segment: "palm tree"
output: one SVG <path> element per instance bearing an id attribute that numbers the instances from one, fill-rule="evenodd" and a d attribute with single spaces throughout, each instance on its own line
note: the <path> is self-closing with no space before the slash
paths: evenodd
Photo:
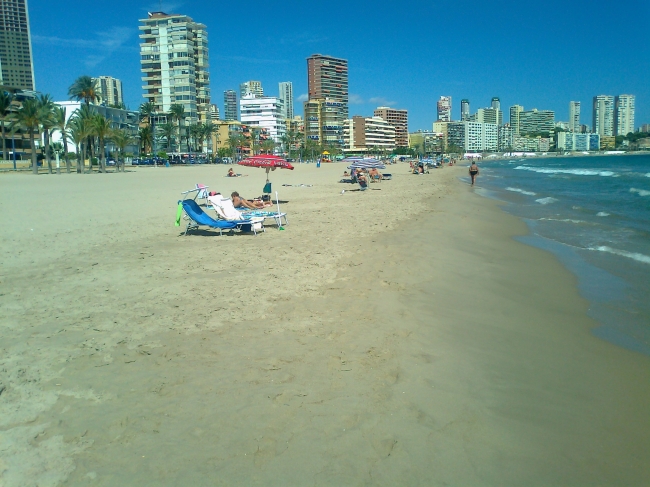
<path id="1" fill-rule="evenodd" d="M 38 167 L 36 158 L 35 137 L 38 132 L 39 134 L 42 111 L 39 108 L 39 102 L 35 99 L 26 99 L 23 103 L 21 108 L 16 111 L 14 120 L 12 122 L 10 128 L 15 131 L 16 129 L 21 128 L 27 130 L 30 140 L 31 155 L 33 174 L 38 175 Z"/>
<path id="2" fill-rule="evenodd" d="M 217 127 L 210 121 L 206 121 L 202 126 L 201 141 L 205 140 L 207 142 L 207 146 L 211 148 L 212 136 L 213 133 L 217 132 Z"/>
<path id="3" fill-rule="evenodd" d="M 266 154 L 272 154 L 274 150 L 276 145 L 274 141 L 271 139 L 270 139 L 263 141 L 260 145 L 260 146 L 263 152 L 266 152 Z"/>
<path id="4" fill-rule="evenodd" d="M 121 156 L 121 164 L 120 163 L 120 158 L 118 155 L 117 172 L 119 172 L 120 166 L 122 166 L 122 172 L 125 172 L 125 167 L 124 152 L 126 147 L 133 142 L 133 138 L 129 131 L 122 129 L 114 129 L 111 133 L 111 139 L 112 141 L 118 149 Z"/>
<path id="5" fill-rule="evenodd" d="M 181 152 L 182 140 L 182 125 L 186 115 L 184 106 L 181 104 L 172 104 L 170 107 L 170 117 L 178 123 L 178 136 L 179 146 L 178 151 Z"/>
<path id="6" fill-rule="evenodd" d="M 88 105 L 83 105 L 75 111 L 75 117 L 81 121 L 79 127 L 85 135 L 85 140 L 81 143 L 82 167 L 85 167 L 85 156 L 89 155 L 89 173 L 93 173 L 92 163 L 95 153 L 95 135 L 92 122 L 96 112 Z"/>
<path id="7" fill-rule="evenodd" d="M 69 121 L 66 123 L 66 113 L 67 109 L 65 107 L 55 106 L 54 111 L 54 117 L 55 123 L 52 131 L 60 131 L 63 147 L 67 173 L 71 172 L 70 162 L 68 154 L 69 125 Z"/>
<path id="8" fill-rule="evenodd" d="M 43 131 L 45 155 L 48 166 L 49 175 L 53 173 L 50 149 L 50 130 L 55 126 L 54 109 L 55 105 L 50 95 L 46 94 L 44 95 L 40 95 L 37 100 L 40 113 L 40 121 Z"/>
<path id="9" fill-rule="evenodd" d="M 188 131 L 188 150 L 191 155 L 192 149 L 196 150 L 197 141 L 201 131 L 201 123 L 197 124 L 192 124 L 187 127 Z M 194 141 L 190 144 L 190 140 Z"/>
<path id="10" fill-rule="evenodd" d="M 68 94 L 71 99 L 75 99 L 78 101 L 83 101 L 87 106 L 92 103 L 99 100 L 99 95 L 96 90 L 94 82 L 90 76 L 85 75 L 76 79 L 74 83 L 69 88 Z"/>
<path id="11" fill-rule="evenodd" d="M 151 129 L 149 126 L 139 128 L 138 135 L 142 146 L 142 150 L 146 155 L 147 151 L 147 147 L 151 148 L 153 140 Z"/>
<path id="12" fill-rule="evenodd" d="M 55 155 L 57 162 L 57 174 L 60 174 L 59 161 L 61 154 L 63 154 L 65 150 L 64 145 L 60 142 L 55 142 L 51 143 L 50 148 L 51 152 Z"/>
<path id="13" fill-rule="evenodd" d="M 76 113 L 70 118 L 68 129 L 68 139 L 75 145 L 77 157 L 77 165 L 76 172 L 80 175 L 83 171 L 83 157 L 84 151 L 83 145 L 87 138 L 88 137 L 89 129 L 87 120 L 82 118 Z"/>
<path id="14" fill-rule="evenodd" d="M 229 135 L 228 140 L 228 144 L 232 152 L 233 161 L 237 161 L 237 149 L 243 145 L 244 136 L 238 133 Z"/>
<path id="15" fill-rule="evenodd" d="M 93 130 L 93 134 L 98 138 L 98 144 L 100 152 L 99 168 L 99 172 L 106 173 L 106 163 L 105 144 L 106 140 L 110 135 L 112 131 L 111 123 L 107 118 L 100 114 L 95 114 L 92 120 L 91 125 Z"/>
<path id="16" fill-rule="evenodd" d="M 0 95 L 0 122 L 2 137 L 2 159 L 6 160 L 7 158 L 5 130 L 5 123 L 10 113 L 10 109 L 13 99 L 13 95 L 7 93 L 1 90 Z"/>
<path id="17" fill-rule="evenodd" d="M 159 129 L 162 134 L 165 138 L 167 142 L 167 150 L 171 152 L 172 146 L 172 142 L 174 133 L 176 129 L 175 125 L 171 122 L 167 122 L 167 123 L 159 125 Z"/>

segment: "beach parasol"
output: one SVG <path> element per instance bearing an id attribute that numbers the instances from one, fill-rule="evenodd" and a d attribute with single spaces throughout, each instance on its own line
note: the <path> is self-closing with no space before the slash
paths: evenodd
<path id="1" fill-rule="evenodd" d="M 290 163 L 280 156 L 270 155 L 259 155 L 255 156 L 252 156 L 237 163 L 240 165 L 251 167 L 260 167 L 266 169 L 267 178 L 263 193 L 271 194 L 271 184 L 268 178 L 269 172 L 278 168 L 293 170 L 294 168 Z"/>
<path id="2" fill-rule="evenodd" d="M 355 169 L 369 169 L 374 168 L 381 169 L 385 169 L 386 166 L 380 161 L 376 159 L 372 158 L 366 158 L 354 161 L 348 168 Z"/>

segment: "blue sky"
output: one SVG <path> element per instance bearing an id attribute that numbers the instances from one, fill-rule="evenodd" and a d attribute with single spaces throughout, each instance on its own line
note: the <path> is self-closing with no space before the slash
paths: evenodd
<path id="1" fill-rule="evenodd" d="M 142 103 L 139 58 L 138 20 L 155 10 L 185 14 L 208 26 L 212 101 L 223 110 L 223 91 L 250 79 L 262 81 L 266 95 L 277 95 L 279 81 L 293 81 L 295 99 L 307 92 L 306 58 L 315 52 L 349 59 L 350 114 L 369 116 L 378 104 L 409 109 L 409 130 L 429 129 L 436 116 L 436 102 L 440 95 L 452 95 L 454 119 L 459 118 L 461 98 L 469 98 L 472 112 L 489 105 L 492 96 L 500 97 L 503 110 L 516 103 L 531 108 L 556 110 L 556 120 L 567 120 L 569 100 L 582 101 L 582 123 L 591 125 L 591 98 L 598 94 L 636 94 L 636 126 L 650 121 L 650 0 L 592 1 L 588 2 L 548 0 L 544 2 L 478 1 L 384 1 L 362 2 L 330 0 L 268 2 L 152 1 L 127 1 L 93 2 L 70 0 L 56 4 L 43 0 L 29 0 L 29 6 L 37 89 L 59 100 L 67 99 L 67 87 L 80 75 L 119 77 L 124 82 L 125 101 L 133 110 Z M 296 100 L 296 114 L 302 115 L 302 104 Z"/>

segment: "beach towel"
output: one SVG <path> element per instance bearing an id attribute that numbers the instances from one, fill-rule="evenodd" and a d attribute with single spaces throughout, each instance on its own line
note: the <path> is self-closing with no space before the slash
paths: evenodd
<path id="1" fill-rule="evenodd" d="M 209 196 L 208 200 L 212 205 L 220 216 L 225 219 L 231 221 L 236 220 L 240 220 L 244 219 L 241 212 L 235 209 L 231 199 L 227 198 L 223 198 L 220 196 Z"/>
<path id="2" fill-rule="evenodd" d="M 183 208 L 181 200 L 180 202 L 179 200 L 178 204 L 176 217 L 175 226 L 180 226 L 180 221 L 182 216 Z"/>

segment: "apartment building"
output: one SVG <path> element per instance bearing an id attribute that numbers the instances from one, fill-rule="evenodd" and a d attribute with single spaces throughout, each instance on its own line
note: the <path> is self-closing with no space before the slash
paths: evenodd
<path id="1" fill-rule="evenodd" d="M 354 116 L 350 119 L 345 120 L 343 128 L 344 151 L 348 153 L 364 153 L 375 154 L 383 152 L 392 151 L 395 147 L 395 127 L 379 116 L 369 117 Z"/>
<path id="2" fill-rule="evenodd" d="M 568 128 L 570 132 L 574 132 L 578 133 L 581 132 L 581 125 L 580 121 L 581 111 L 581 101 L 570 101 L 569 106 L 569 126 Z"/>
<path id="3" fill-rule="evenodd" d="M 551 110 L 540 110 L 535 109 L 528 111 L 522 111 L 518 113 L 519 125 L 518 135 L 539 134 L 543 132 L 553 132 L 555 128 L 555 113 Z"/>
<path id="4" fill-rule="evenodd" d="M 234 90 L 225 90 L 224 93 L 224 121 L 234 121 L 238 120 L 238 110 L 237 95 Z"/>
<path id="5" fill-rule="evenodd" d="M 602 136 L 612 136 L 615 134 L 614 127 L 614 111 L 615 103 L 614 96 L 606 95 L 600 95 L 593 97 L 593 114 L 592 112 L 593 121 L 592 125 L 594 134 L 595 132 Z"/>
<path id="6" fill-rule="evenodd" d="M 518 105 L 514 105 L 510 107 L 510 120 L 509 122 L 513 132 L 513 136 L 516 136 L 520 134 L 520 115 L 523 111 L 525 107 Z"/>
<path id="7" fill-rule="evenodd" d="M 469 120 L 470 121 L 481 123 L 488 123 L 500 125 L 503 125 L 503 113 L 499 108 L 489 107 L 487 108 L 482 108 L 478 109 L 476 114 L 472 115 Z"/>
<path id="8" fill-rule="evenodd" d="M 255 95 L 257 97 L 264 97 L 264 92 L 260 81 L 255 81 L 251 80 L 240 84 L 240 98 L 244 98 L 246 95 L 251 94 Z"/>
<path id="9" fill-rule="evenodd" d="M 35 90 L 35 82 L 28 7 L 27 0 L 1 0 L 0 5 L 0 85 L 16 89 L 31 91 Z"/>
<path id="10" fill-rule="evenodd" d="M 279 82 L 279 97 L 283 104 L 284 110 L 284 115 L 285 119 L 290 120 L 294 118 L 294 102 L 293 87 L 292 82 Z"/>
<path id="11" fill-rule="evenodd" d="M 380 117 L 394 127 L 395 127 L 395 143 L 396 147 L 408 147 L 409 142 L 408 123 L 408 111 L 405 109 L 395 109 L 388 107 L 379 107 L 374 110 L 374 117 Z"/>
<path id="12" fill-rule="evenodd" d="M 494 151 L 498 150 L 499 140 L 499 128 L 498 124 L 474 122 L 450 122 L 445 124 L 443 129 L 446 133 L 446 148 L 455 147 L 465 151 L 473 152 Z M 434 126 L 434 132 L 437 127 Z"/>
<path id="13" fill-rule="evenodd" d="M 629 132 L 634 132 L 635 106 L 635 95 L 627 95 L 623 94 L 615 97 L 615 135 L 619 135 L 626 136 Z"/>
<path id="14" fill-rule="evenodd" d="M 100 103 L 112 106 L 122 105 L 124 102 L 122 83 L 119 79 L 108 76 L 100 76 L 93 79 L 97 93 L 99 94 L 100 99 Z"/>
<path id="15" fill-rule="evenodd" d="M 469 121 L 470 119 L 470 102 L 468 99 L 464 99 L 462 100 L 461 101 L 461 121 Z"/>
<path id="16" fill-rule="evenodd" d="M 279 144 L 286 133 L 286 125 L 284 115 L 284 108 L 281 100 L 277 97 L 258 97 L 251 93 L 240 99 L 240 106 L 241 124 L 253 127 L 258 127 L 265 130 L 274 141 Z"/>
<path id="17" fill-rule="evenodd" d="M 315 54 L 307 58 L 308 82 L 308 96 L 309 100 L 318 99 L 328 99 L 340 102 L 340 109 L 342 120 L 348 119 L 349 102 L 348 83 L 348 60 L 337 58 L 327 55 Z"/>
<path id="18" fill-rule="evenodd" d="M 452 96 L 441 96 L 437 103 L 437 120 L 443 122 L 451 122 L 452 118 Z"/>
<path id="19" fill-rule="evenodd" d="M 141 66 L 144 95 L 145 100 L 152 103 L 157 113 L 169 113 L 172 104 L 180 104 L 184 106 L 187 117 L 187 122 L 192 123 L 209 120 L 210 94 L 209 82 L 208 41 L 206 26 L 185 15 L 150 12 L 147 18 L 140 20 L 140 40 Z"/>
<path id="20" fill-rule="evenodd" d="M 303 103 L 305 122 L 305 136 L 306 140 L 311 140 L 324 145 L 334 145 L 343 146 L 344 142 L 343 137 L 343 129 L 345 118 L 342 117 L 346 109 L 343 102 L 327 98 L 325 99 L 311 99 Z"/>
<path id="21" fill-rule="evenodd" d="M 592 133 L 564 132 L 558 132 L 556 146 L 558 150 L 573 151 L 598 151 L 600 148 L 600 135 Z"/>

